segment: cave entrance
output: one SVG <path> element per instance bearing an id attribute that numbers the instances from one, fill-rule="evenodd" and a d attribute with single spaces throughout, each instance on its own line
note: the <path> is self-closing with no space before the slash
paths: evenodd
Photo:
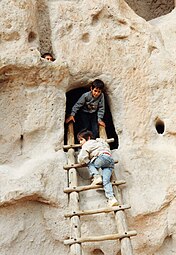
<path id="1" fill-rule="evenodd" d="M 174 0 L 126 0 L 126 2 L 135 12 L 135 13 L 143 18 L 148 21 L 169 13 L 175 8 L 175 4 Z"/>
<path id="2" fill-rule="evenodd" d="M 106 129 L 107 137 L 110 138 L 114 138 L 114 142 L 110 144 L 110 148 L 113 149 L 119 148 L 118 147 L 118 137 L 115 131 L 115 128 L 113 123 L 112 116 L 108 103 L 108 99 L 106 95 L 105 96 L 105 112 L 103 120 L 106 124 Z M 66 93 L 66 118 L 68 117 L 74 104 L 75 104 L 82 94 L 90 90 L 90 88 L 88 87 L 83 87 L 85 88 L 80 88 L 74 89 Z M 78 121 L 79 116 L 79 112 L 78 112 L 75 117 L 74 130 L 75 139 L 75 143 L 78 143 L 77 137 L 77 133 L 80 131 L 79 128 L 79 119 Z M 66 144 L 67 139 L 66 134 L 67 136 L 67 125 L 65 125 L 65 134 L 64 143 Z"/>

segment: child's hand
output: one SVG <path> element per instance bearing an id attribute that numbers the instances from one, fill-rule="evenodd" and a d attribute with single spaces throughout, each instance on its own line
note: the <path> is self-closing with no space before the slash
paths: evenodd
<path id="1" fill-rule="evenodd" d="M 66 120 L 65 122 L 68 123 L 71 121 L 75 122 L 75 120 L 74 116 L 69 116 Z"/>
<path id="2" fill-rule="evenodd" d="M 98 124 L 101 126 L 106 127 L 105 123 L 101 120 L 97 122 L 99 123 Z"/>

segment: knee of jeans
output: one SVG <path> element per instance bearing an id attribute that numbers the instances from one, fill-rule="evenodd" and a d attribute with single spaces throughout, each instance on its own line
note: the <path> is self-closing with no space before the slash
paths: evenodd
<path id="1" fill-rule="evenodd" d="M 109 182 L 110 184 L 110 179 L 106 178 L 103 178 L 103 184 L 104 186 L 108 184 Z"/>

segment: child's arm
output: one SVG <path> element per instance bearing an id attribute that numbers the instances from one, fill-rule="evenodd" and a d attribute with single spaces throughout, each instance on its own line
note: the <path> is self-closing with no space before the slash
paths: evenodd
<path id="1" fill-rule="evenodd" d="M 83 149 L 82 148 L 78 156 L 78 162 L 80 163 L 84 163 L 88 164 L 90 160 L 89 157 L 89 152 Z"/>
<path id="2" fill-rule="evenodd" d="M 85 94 L 83 94 L 78 100 L 72 108 L 71 115 L 67 118 L 65 122 L 68 123 L 71 121 L 75 122 L 75 118 L 74 117 L 79 109 L 85 104 Z"/>
<path id="3" fill-rule="evenodd" d="M 105 124 L 102 120 L 104 116 L 105 108 L 104 95 L 102 92 L 102 95 L 101 100 L 100 100 L 97 114 L 98 116 L 98 124 L 104 127 L 105 127 Z"/>
<path id="4" fill-rule="evenodd" d="M 84 105 L 86 101 L 86 97 L 85 92 L 78 100 L 72 108 L 71 115 L 71 116 L 75 116 L 79 109 Z"/>

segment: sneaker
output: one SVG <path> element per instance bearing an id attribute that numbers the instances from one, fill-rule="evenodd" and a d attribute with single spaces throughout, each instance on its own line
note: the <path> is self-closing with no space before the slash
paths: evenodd
<path id="1" fill-rule="evenodd" d="M 110 198 L 108 200 L 108 207 L 116 206 L 120 205 L 119 204 L 116 198 L 114 197 Z"/>
<path id="2" fill-rule="evenodd" d="M 94 175 L 93 177 L 93 181 L 92 181 L 91 185 L 97 185 L 102 184 L 102 179 L 101 175 Z"/>

